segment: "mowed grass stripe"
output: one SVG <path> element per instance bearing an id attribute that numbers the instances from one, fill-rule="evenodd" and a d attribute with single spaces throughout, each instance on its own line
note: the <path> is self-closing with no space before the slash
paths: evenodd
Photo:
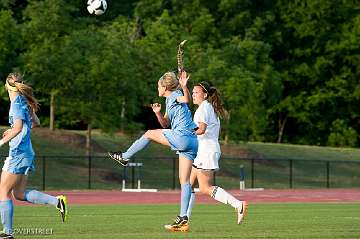
<path id="1" fill-rule="evenodd" d="M 94 205 L 70 207 L 69 223 L 61 223 L 60 217 L 54 208 L 46 207 L 19 206 L 15 208 L 15 228 L 51 228 L 54 233 L 49 238 L 147 238 L 153 239 L 158 238 L 360 238 L 360 204 L 350 203 L 278 203 L 274 204 L 250 204 L 249 212 L 244 223 L 240 226 L 236 224 L 236 215 L 233 209 L 229 206 L 217 204 L 207 205 L 195 205 L 190 225 L 190 233 L 169 233 L 164 230 L 163 225 L 169 223 L 177 214 L 179 209 L 178 205 L 112 205 L 102 206 Z M 44 238 L 44 235 L 34 235 L 30 238 Z M 16 236 L 21 238 L 22 234 Z"/>

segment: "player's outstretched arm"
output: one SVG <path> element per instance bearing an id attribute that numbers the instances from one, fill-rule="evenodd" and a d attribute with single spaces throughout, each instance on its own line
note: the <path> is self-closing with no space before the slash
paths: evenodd
<path id="1" fill-rule="evenodd" d="M 187 86 L 188 79 L 190 78 L 190 75 L 186 75 L 188 74 L 184 71 L 182 71 L 179 78 L 179 83 L 183 91 L 184 95 L 185 96 L 181 96 L 177 97 L 177 102 L 182 103 L 191 103 L 191 97 L 190 92 Z"/>

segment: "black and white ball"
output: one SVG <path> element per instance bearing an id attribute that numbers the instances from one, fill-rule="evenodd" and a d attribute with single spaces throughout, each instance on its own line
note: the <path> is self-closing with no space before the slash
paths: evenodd
<path id="1" fill-rule="evenodd" d="M 107 8 L 107 4 L 106 0 L 88 0 L 87 5 L 87 9 L 90 14 L 100 15 L 104 14 Z"/>

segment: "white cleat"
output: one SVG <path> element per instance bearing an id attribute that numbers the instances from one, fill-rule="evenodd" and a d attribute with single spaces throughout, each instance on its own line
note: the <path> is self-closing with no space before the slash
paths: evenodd
<path id="1" fill-rule="evenodd" d="M 248 205 L 247 201 L 243 201 L 242 204 L 242 206 L 237 208 L 236 210 L 238 218 L 237 223 L 240 224 L 242 223 L 246 215 L 248 207 Z"/>

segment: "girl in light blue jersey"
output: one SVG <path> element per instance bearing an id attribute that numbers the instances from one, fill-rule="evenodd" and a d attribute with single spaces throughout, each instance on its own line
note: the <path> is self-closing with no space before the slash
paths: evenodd
<path id="1" fill-rule="evenodd" d="M 13 238 L 13 209 L 12 194 L 15 199 L 37 204 L 50 204 L 55 206 L 60 212 L 63 221 L 65 221 L 67 213 L 66 206 L 66 197 L 62 195 L 57 197 L 52 196 L 35 190 L 26 189 L 27 179 L 28 173 L 35 170 L 34 153 L 31 142 L 31 129 L 41 123 L 35 113 L 39 109 L 37 101 L 34 97 L 32 88 L 24 83 L 20 74 L 16 73 L 10 73 L 6 80 L 5 87 L 8 93 L 11 103 L 9 113 L 9 121 L 11 128 L 5 131 L 0 142 L 0 147 L 9 141 L 9 155 L 5 160 L 1 175 L 0 190 L 0 207 L 1 221 L 3 225 L 3 231 L 0 235 L 0 238 Z"/>
<path id="2" fill-rule="evenodd" d="M 170 125 L 172 129 L 161 129 L 149 130 L 140 138 L 133 143 L 126 152 L 108 152 L 111 158 L 126 167 L 129 160 L 133 155 L 147 146 L 152 141 L 171 147 L 172 150 L 176 151 L 179 156 L 179 178 L 181 186 L 181 204 L 180 215 L 175 219 L 174 223 L 165 226 L 166 229 L 172 231 L 188 231 L 188 220 L 186 214 L 191 194 L 190 176 L 192 164 L 196 156 L 198 146 L 198 142 L 194 131 L 197 126 L 193 122 L 191 113 L 187 104 L 190 97 L 190 93 L 186 85 L 188 80 L 186 72 L 181 72 L 179 81 L 173 72 L 167 72 L 158 80 L 158 92 L 160 97 L 166 97 L 166 112 L 164 116 L 161 113 L 161 105 L 157 103 L 151 105 L 153 111 L 162 127 L 166 128 Z M 179 84 L 183 90 L 183 92 L 179 90 Z"/>

